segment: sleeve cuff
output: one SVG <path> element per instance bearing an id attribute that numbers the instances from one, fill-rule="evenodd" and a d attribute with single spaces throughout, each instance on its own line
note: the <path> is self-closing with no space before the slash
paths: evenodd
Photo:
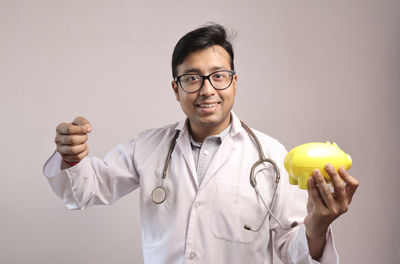
<path id="1" fill-rule="evenodd" d="M 334 244 L 332 232 L 331 227 L 329 227 L 326 237 L 326 241 L 323 253 L 321 257 L 318 261 L 312 259 L 309 253 L 308 243 L 305 230 L 305 226 L 304 224 L 299 227 L 294 239 L 289 246 L 289 255 L 291 263 L 296 264 L 305 263 L 316 264 L 314 263 L 333 264 L 339 264 L 339 257 Z"/>
<path id="2" fill-rule="evenodd" d="M 61 170 L 62 160 L 62 156 L 56 151 L 54 151 L 54 152 L 44 165 L 43 169 L 43 173 L 46 178 L 51 178 L 56 176 Z"/>
<path id="3" fill-rule="evenodd" d="M 91 192 L 87 195 L 86 193 L 77 191 L 77 189 L 80 190 L 76 186 L 87 180 L 87 177 L 78 177 L 79 171 L 84 165 L 87 161 L 86 158 L 76 165 L 65 169 L 62 168 L 63 160 L 61 156 L 56 150 L 52 155 L 46 162 L 43 168 L 43 173 L 50 185 L 54 192 L 61 198 L 68 209 L 73 210 L 80 209 L 84 209 L 83 203 L 87 200 L 87 196 L 90 196 Z"/>

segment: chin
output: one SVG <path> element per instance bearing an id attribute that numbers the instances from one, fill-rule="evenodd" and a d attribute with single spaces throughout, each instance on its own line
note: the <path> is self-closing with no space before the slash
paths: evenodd
<path id="1" fill-rule="evenodd" d="M 209 115 L 211 116 L 203 117 L 199 117 L 198 120 L 199 121 L 198 124 L 203 127 L 215 127 L 219 125 L 224 122 L 225 118 L 219 117 L 221 116 Z"/>

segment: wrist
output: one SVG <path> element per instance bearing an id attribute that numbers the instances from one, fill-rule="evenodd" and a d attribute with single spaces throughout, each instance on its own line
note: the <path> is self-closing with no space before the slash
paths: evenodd
<path id="1" fill-rule="evenodd" d="M 306 233 L 306 236 L 308 240 L 316 240 L 316 241 L 320 240 L 324 240 L 328 231 L 329 227 L 329 225 L 323 224 L 319 222 L 313 221 L 312 220 L 310 217 L 306 217 L 306 218 L 304 221 Z"/>
<path id="2" fill-rule="evenodd" d="M 323 241 L 326 239 L 326 235 L 328 231 L 328 228 L 323 228 L 316 230 L 309 230 L 312 228 L 307 228 L 307 225 L 306 228 L 306 236 L 308 240 L 315 241 Z"/>
<path id="3" fill-rule="evenodd" d="M 325 247 L 326 241 L 326 235 L 328 231 L 328 229 L 321 228 L 321 229 L 314 230 L 310 230 L 306 228 L 306 236 L 310 255 L 311 255 L 312 259 L 316 260 L 318 261 L 321 257 L 323 253 Z"/>
<path id="4" fill-rule="evenodd" d="M 74 166 L 78 164 L 80 161 L 76 162 L 71 162 L 67 161 L 64 159 L 63 158 L 63 162 L 68 165 L 70 166 Z"/>

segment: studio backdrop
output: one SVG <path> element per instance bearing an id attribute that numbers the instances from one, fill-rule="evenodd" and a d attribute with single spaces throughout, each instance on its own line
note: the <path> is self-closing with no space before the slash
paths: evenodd
<path id="1" fill-rule="evenodd" d="M 185 118 L 171 88 L 172 78 L 170 64 L 173 47 L 183 34 L 209 22 L 219 23 L 228 28 L 233 38 L 238 85 L 234 111 L 248 125 L 278 139 L 288 150 L 302 143 L 328 140 L 336 143 L 354 159 L 350 173 L 361 182 L 348 213 L 333 223 L 334 238 L 342 263 L 400 263 L 400 232 L 397 223 L 400 216 L 399 177 L 400 91 L 400 2 L 395 0 L 306 1 L 173 1 L 93 0 L 89 1 L 65 0 L 0 0 L 0 104 L 1 126 L 0 149 L 1 174 L 0 181 L 0 263 L 14 264 L 33 263 L 43 264 L 92 263 L 142 263 L 138 191 L 133 192 L 110 206 L 93 207 L 84 211 L 69 211 L 52 191 L 42 173 L 43 164 L 54 151 L 55 128 L 59 122 L 70 122 L 78 115 L 83 115 L 91 122 L 93 130 L 89 138 L 90 155 L 102 157 L 115 145 L 129 140 L 145 129 L 167 125 Z"/>

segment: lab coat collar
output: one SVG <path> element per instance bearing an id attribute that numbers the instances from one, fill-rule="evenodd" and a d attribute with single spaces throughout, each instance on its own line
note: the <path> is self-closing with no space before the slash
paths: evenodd
<path id="1" fill-rule="evenodd" d="M 226 145 L 222 154 L 220 150 L 217 152 L 206 173 L 203 180 L 202 186 L 204 186 L 209 179 L 219 167 L 221 167 L 230 156 L 236 148 L 233 142 L 237 136 L 247 133 L 242 126 L 240 121 L 233 111 L 231 111 L 231 124 L 232 126 L 228 136 L 222 144 Z M 179 122 L 175 128 L 175 130 L 181 130 L 179 137 L 177 139 L 177 145 L 181 151 L 184 158 L 190 170 L 193 184 L 197 191 L 198 188 L 198 179 L 195 166 L 194 160 L 193 153 L 190 142 L 190 137 L 187 123 L 189 119 L 186 119 Z"/>
<path id="2" fill-rule="evenodd" d="M 188 120 L 189 119 L 185 119 L 185 120 L 180 121 L 175 128 L 175 131 L 180 129 L 180 133 L 176 141 L 177 146 L 180 150 L 189 169 L 191 176 L 193 186 L 197 191 L 198 185 L 198 183 L 196 169 L 192 150 L 189 137 L 189 133 L 187 124 Z"/>
<path id="3" fill-rule="evenodd" d="M 241 122 L 240 120 L 232 110 L 231 113 L 232 120 L 231 122 L 232 126 L 230 134 L 232 138 L 236 136 L 244 133 L 245 134 L 247 133 L 241 124 Z"/>

